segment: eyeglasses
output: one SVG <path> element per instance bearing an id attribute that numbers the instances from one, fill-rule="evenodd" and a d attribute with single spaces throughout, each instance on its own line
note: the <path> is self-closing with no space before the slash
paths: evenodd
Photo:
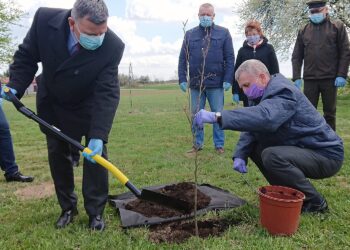
<path id="1" fill-rule="evenodd" d="M 319 13 L 323 11 L 325 7 L 321 7 L 319 8 L 315 8 L 309 9 L 309 13 L 312 14 Z"/>

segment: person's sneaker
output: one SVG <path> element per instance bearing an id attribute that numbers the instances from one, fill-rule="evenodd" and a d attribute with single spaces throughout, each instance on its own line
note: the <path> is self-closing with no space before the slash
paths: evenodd
<path id="1" fill-rule="evenodd" d="M 322 198 L 322 200 L 321 201 L 316 203 L 314 202 L 307 202 L 303 204 L 301 211 L 303 213 L 323 213 L 328 211 L 328 205 L 326 200 Z"/>
<path id="2" fill-rule="evenodd" d="M 223 154 L 225 151 L 223 147 L 220 147 L 215 149 L 218 155 L 219 154 Z"/>
<path id="3" fill-rule="evenodd" d="M 191 149 L 186 152 L 186 153 L 191 154 L 201 151 L 203 149 L 201 147 L 197 148 L 198 147 L 193 146 Z"/>
<path id="4" fill-rule="evenodd" d="M 26 176 L 22 174 L 22 173 L 18 171 L 19 172 L 17 172 L 12 175 L 6 175 L 5 173 L 5 178 L 7 182 L 32 182 L 34 179 L 34 177 L 30 176 Z"/>

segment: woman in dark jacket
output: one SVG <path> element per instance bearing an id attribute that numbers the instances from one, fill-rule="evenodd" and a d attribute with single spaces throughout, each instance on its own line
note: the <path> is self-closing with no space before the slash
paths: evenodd
<path id="1" fill-rule="evenodd" d="M 247 23 L 245 29 L 246 40 L 244 42 L 238 53 L 236 61 L 234 70 L 234 74 L 240 65 L 245 61 L 251 59 L 255 59 L 259 60 L 264 63 L 268 70 L 271 75 L 279 73 L 279 66 L 275 51 L 272 45 L 268 43 L 268 39 L 264 37 L 262 32 L 261 25 L 258 21 L 252 20 Z M 238 103 L 242 100 L 244 105 L 246 108 L 248 105 L 248 100 L 246 96 L 240 88 L 236 80 L 234 80 L 232 91 L 233 96 L 232 97 L 233 102 Z"/>

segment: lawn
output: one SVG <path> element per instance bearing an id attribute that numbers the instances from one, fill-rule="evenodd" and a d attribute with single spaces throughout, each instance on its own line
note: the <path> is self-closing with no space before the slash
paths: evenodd
<path id="1" fill-rule="evenodd" d="M 24 189 L 41 184 L 48 185 L 52 182 L 49 171 L 45 141 L 36 124 L 16 111 L 10 103 L 6 102 L 3 107 L 10 123 L 18 163 L 23 173 L 36 176 L 34 183 L 6 183 L 4 178 L 0 178 L 0 249 L 350 249 L 350 178 L 350 159 L 347 154 L 342 169 L 335 177 L 313 182 L 317 189 L 326 197 L 330 207 L 330 213 L 322 215 L 302 215 L 299 230 L 291 237 L 271 237 L 259 224 L 258 196 L 243 181 L 238 173 L 232 170 L 231 156 L 238 138 L 239 132 L 226 131 L 226 152 L 222 155 L 217 155 L 213 148 L 210 126 L 206 127 L 205 148 L 199 155 L 199 183 L 208 183 L 230 191 L 249 202 L 241 208 L 221 212 L 218 216 L 239 222 L 231 227 L 220 237 L 213 237 L 204 240 L 193 238 L 182 244 L 156 244 L 149 241 L 147 228 L 123 230 L 117 212 L 107 204 L 104 214 L 108 228 L 102 233 L 90 232 L 87 228 L 88 218 L 84 211 L 81 191 L 82 167 L 75 168 L 76 191 L 79 197 L 78 209 L 80 213 L 73 224 L 62 230 L 56 230 L 53 225 L 61 212 L 55 195 L 41 198 L 26 199 L 26 193 L 20 192 Z M 122 90 L 122 97 L 110 136 L 109 147 L 109 159 L 123 171 L 137 187 L 188 181 L 193 181 L 194 159 L 188 157 L 184 154 L 191 146 L 192 135 L 184 110 L 187 106 L 186 94 L 179 90 L 177 86 L 161 85 L 142 89 Z M 346 149 L 350 148 L 350 136 L 349 132 L 350 122 L 350 96 L 338 98 L 337 125 L 339 135 L 343 138 Z M 246 177 L 252 186 L 258 187 L 268 184 L 254 165 L 250 164 Z M 110 174 L 110 194 L 118 194 L 128 191 Z M 23 103 L 35 111 L 35 96 L 29 96 L 22 99 Z M 232 109 L 231 98 L 227 91 L 225 109 Z M 207 217 L 217 216 L 211 213 Z"/>

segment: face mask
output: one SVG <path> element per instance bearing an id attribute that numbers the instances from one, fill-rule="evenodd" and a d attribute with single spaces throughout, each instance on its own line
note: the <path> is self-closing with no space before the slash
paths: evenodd
<path id="1" fill-rule="evenodd" d="M 200 25 L 205 28 L 210 27 L 212 26 L 213 20 L 211 16 L 201 16 L 199 17 L 200 23 Z"/>
<path id="2" fill-rule="evenodd" d="M 322 13 L 314 13 L 316 14 L 311 14 L 310 17 L 309 17 L 312 23 L 317 24 L 321 23 L 325 18 L 325 15 Z"/>
<path id="3" fill-rule="evenodd" d="M 80 32 L 78 25 L 77 27 L 80 34 L 79 42 L 81 46 L 88 50 L 94 50 L 101 46 L 103 42 L 105 35 L 105 33 L 99 36 L 88 35 L 84 33 Z"/>
<path id="4" fill-rule="evenodd" d="M 250 36 L 247 36 L 246 39 L 247 43 L 251 45 L 256 45 L 260 40 L 260 35 L 254 35 Z"/>
<path id="5" fill-rule="evenodd" d="M 263 96 L 264 92 L 265 89 L 260 87 L 258 87 L 256 83 L 252 83 L 248 89 L 244 90 L 245 95 L 249 98 L 247 99 L 253 100 Z"/>

